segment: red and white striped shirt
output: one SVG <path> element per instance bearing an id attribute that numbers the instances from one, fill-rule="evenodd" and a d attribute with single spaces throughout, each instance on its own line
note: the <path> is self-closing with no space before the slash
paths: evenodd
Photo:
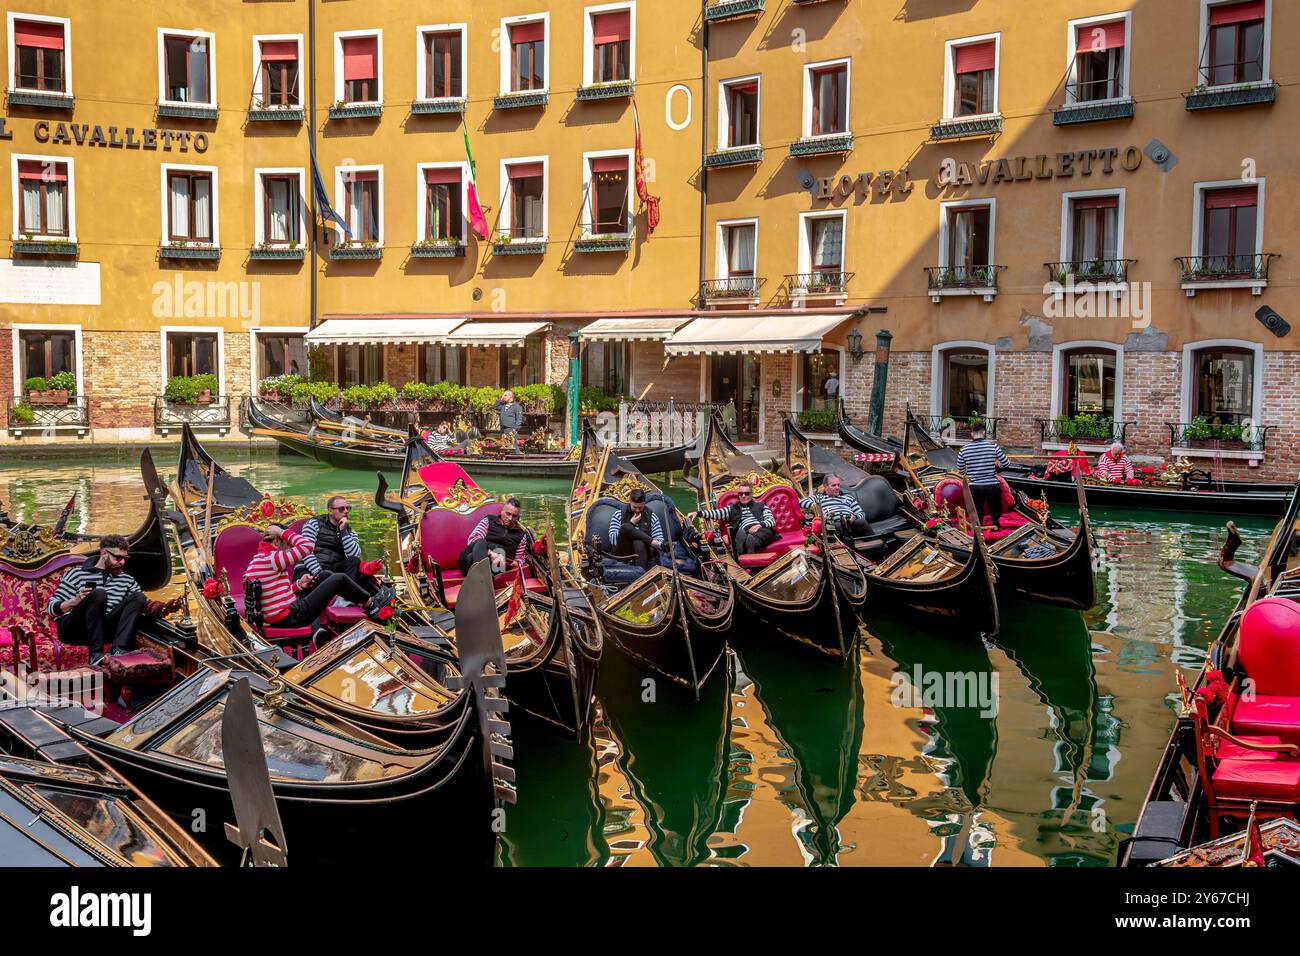
<path id="1" fill-rule="evenodd" d="M 1118 459 L 1113 458 L 1111 452 L 1107 451 L 1100 457 L 1096 466 L 1093 471 L 1094 476 L 1106 482 L 1119 482 L 1131 480 L 1134 476 L 1134 467 L 1127 454 L 1121 453 Z"/>
<path id="2" fill-rule="evenodd" d="M 244 574 L 245 581 L 252 579 L 260 581 L 262 586 L 262 607 L 266 623 L 274 623 L 284 618 L 295 600 L 295 583 L 292 578 L 293 568 L 312 551 L 312 543 L 296 532 L 284 531 L 283 540 L 290 546 L 285 549 L 276 548 L 260 551 L 250 562 Z"/>
<path id="3" fill-rule="evenodd" d="M 489 518 L 485 517 L 477 524 L 467 537 L 467 546 L 472 545 L 477 541 L 487 538 Z M 529 535 L 526 530 L 517 547 L 514 560 L 521 564 L 526 562 Z"/>

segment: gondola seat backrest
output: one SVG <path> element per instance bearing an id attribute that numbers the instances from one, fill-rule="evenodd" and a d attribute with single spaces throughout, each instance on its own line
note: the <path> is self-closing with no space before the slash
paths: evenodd
<path id="1" fill-rule="evenodd" d="M 888 537 L 908 528 L 911 524 L 902 511 L 902 504 L 898 494 L 886 478 L 879 475 L 872 475 L 867 477 L 850 491 L 863 509 L 865 519 L 874 537 Z"/>
<path id="2" fill-rule="evenodd" d="M 1244 694 L 1231 701 L 1231 726 L 1233 734 L 1272 735 L 1287 743 L 1300 744 L 1300 604 L 1284 598 L 1270 597 L 1258 600 L 1247 609 L 1240 622 L 1237 653 L 1238 661 L 1250 682 L 1251 695 Z"/>
<path id="3" fill-rule="evenodd" d="M 792 487 L 780 485 L 764 492 L 756 498 L 772 510 L 778 537 L 763 553 L 778 556 L 793 548 L 804 546 L 807 539 L 802 526 L 803 514 L 798 494 Z M 727 508 L 739 500 L 735 491 L 728 491 L 718 498 L 718 507 Z"/>
<path id="4" fill-rule="evenodd" d="M 259 529 L 245 525 L 233 525 L 219 531 L 213 545 L 214 570 L 218 579 L 225 572 L 229 584 L 231 596 L 240 614 L 244 615 L 244 587 L 247 568 L 258 552 L 262 541 L 262 533 Z M 286 530 L 301 533 L 307 520 L 301 519 L 288 525 Z"/>
<path id="5" fill-rule="evenodd" d="M 1016 528 L 1027 523 L 1027 519 L 1015 511 L 1016 499 L 1013 491 L 1005 480 L 999 475 L 998 481 L 1001 488 L 1003 513 L 999 521 L 1000 529 L 996 531 L 986 530 L 984 536 L 986 540 L 997 540 Z M 965 510 L 965 500 L 961 481 L 954 477 L 944 477 L 936 485 L 934 491 L 935 501 L 942 505 L 946 503 L 950 517 L 950 523 L 955 526 L 959 523 L 956 518 L 958 508 Z"/>
<path id="6" fill-rule="evenodd" d="M 468 537 L 478 523 L 488 516 L 501 514 L 502 502 L 489 502 L 465 514 L 440 508 L 427 511 L 421 520 L 420 537 L 421 553 L 426 565 L 437 565 L 445 585 L 457 584 L 463 580 L 459 567 L 459 558 L 467 544 Z"/>
<path id="7" fill-rule="evenodd" d="M 612 497 L 601 496 L 588 507 L 585 530 L 586 544 L 591 544 L 594 538 L 598 543 L 601 551 L 607 553 L 612 552 L 613 547 L 609 539 L 609 531 L 614 515 L 620 512 L 624 505 L 622 501 Z"/>
<path id="8" fill-rule="evenodd" d="M 19 627 L 35 638 L 37 670 L 74 668 L 88 661 L 88 646 L 66 645 L 59 641 L 54 622 L 44 611 L 51 599 L 64 572 L 83 563 L 86 555 L 57 554 L 35 568 L 19 568 L 0 561 L 0 621 L 8 626 Z M 14 652 L 12 635 L 8 638 L 0 637 L 0 667 L 12 666 Z M 20 644 L 19 657 L 27 662 L 26 644 Z"/>

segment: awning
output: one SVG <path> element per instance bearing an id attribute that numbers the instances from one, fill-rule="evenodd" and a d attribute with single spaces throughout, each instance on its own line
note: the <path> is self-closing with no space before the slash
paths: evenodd
<path id="1" fill-rule="evenodd" d="M 436 344 L 445 342 L 451 331 L 464 322 L 464 318 L 393 318 L 353 319 L 332 318 L 326 320 L 306 334 L 305 341 L 312 345 L 397 344 Z"/>
<path id="2" fill-rule="evenodd" d="M 811 313 L 794 312 L 784 315 L 759 317 L 733 316 L 713 318 L 697 318 L 668 338 L 664 347 L 668 356 L 755 352 L 814 352 L 820 350 L 823 337 L 837 326 L 849 320 L 851 316 L 846 314 L 830 315 Z"/>
<path id="3" fill-rule="evenodd" d="M 526 337 L 549 328 L 552 323 L 546 322 L 491 322 L 471 320 L 462 325 L 447 337 L 447 342 L 452 345 L 511 346 L 523 346 Z"/>
<path id="4" fill-rule="evenodd" d="M 586 341 L 661 341 L 668 338 L 688 321 L 687 316 L 666 318 L 611 318 L 601 319 L 582 328 L 579 332 L 580 339 Z"/>

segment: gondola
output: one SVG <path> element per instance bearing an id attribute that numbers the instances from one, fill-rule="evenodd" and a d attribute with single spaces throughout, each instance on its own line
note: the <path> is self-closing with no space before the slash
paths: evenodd
<path id="1" fill-rule="evenodd" d="M 907 496 L 900 496 L 882 476 L 867 474 L 830 451 L 812 443 L 788 419 L 785 425 L 786 465 L 793 479 L 810 487 L 815 476 L 839 475 L 845 492 L 853 495 L 862 506 L 872 531 L 872 537 L 851 542 L 865 568 L 870 610 L 888 609 L 922 615 L 942 621 L 960 621 L 986 635 L 996 634 L 1001 623 L 996 590 L 996 572 L 982 540 L 974 542 L 954 526 L 938 525 L 931 530 L 925 528 L 926 520 Z"/>
<path id="2" fill-rule="evenodd" d="M 1300 537 L 1300 486 L 1298 482 L 1257 566 L 1236 560 L 1240 537 L 1231 521 L 1219 564 L 1226 573 L 1247 583 L 1209 653 L 1204 667 L 1190 689 L 1180 680 L 1182 706 L 1130 838 L 1120 852 L 1121 865 L 1146 865 L 1167 860 L 1192 847 L 1211 845 L 1248 829 L 1248 820 L 1296 819 L 1300 811 L 1300 674 L 1295 666 L 1300 631 Z"/>
<path id="3" fill-rule="evenodd" d="M 726 634 L 731 625 L 735 596 L 730 578 L 686 541 L 671 502 L 629 461 L 614 454 L 612 448 L 601 445 L 589 423 L 584 431 L 568 508 L 569 559 L 574 572 L 588 590 L 605 635 L 612 645 L 643 667 L 689 689 L 696 700 L 713 673 L 725 664 Z M 632 580 L 614 580 L 624 570 L 606 558 L 608 528 L 615 511 L 623 506 L 634 488 L 646 493 L 647 507 L 656 511 L 672 541 L 660 562 Z M 698 572 L 689 574 L 677 567 L 681 558 L 698 565 Z"/>
<path id="4" fill-rule="evenodd" d="M 740 603 L 751 616 L 790 637 L 826 653 L 843 664 L 850 661 L 858 630 L 857 614 L 866 603 L 868 588 L 863 568 L 845 545 L 832 539 L 819 523 L 810 538 L 804 531 L 798 492 L 788 480 L 769 471 L 729 442 L 716 415 L 711 417 L 699 464 L 700 495 L 705 507 L 725 507 L 735 500 L 735 489 L 744 482 L 752 485 L 755 500 L 767 504 L 776 518 L 778 538 L 761 554 L 735 555 L 727 548 L 718 548 L 718 562 L 733 581 Z"/>
<path id="5" fill-rule="evenodd" d="M 596 676 L 603 645 L 601 628 L 586 594 L 558 563 L 552 534 L 546 537 L 545 558 L 529 554 L 527 569 L 500 577 L 497 599 L 505 630 L 507 680 L 505 695 L 517 708 L 574 738 L 582 735 L 590 725 Z M 454 620 L 448 608 L 455 608 L 461 575 L 456 563 L 470 531 L 487 515 L 499 513 L 503 500 L 485 492 L 455 463 L 441 462 L 414 429 L 406 441 L 406 456 L 397 498 L 389 497 L 386 478 L 379 472 L 375 503 L 397 514 L 397 548 L 407 599 L 421 603 L 455 646 Z M 414 639 L 398 639 L 411 652 L 436 659 L 449 651 Z"/>
<path id="6" fill-rule="evenodd" d="M 252 436 L 273 438 L 283 449 L 339 468 L 362 470 L 398 470 L 405 458 L 399 439 L 318 428 L 314 425 L 308 428 L 280 421 L 263 409 L 257 400 L 249 400 L 247 407 L 247 416 Z"/>

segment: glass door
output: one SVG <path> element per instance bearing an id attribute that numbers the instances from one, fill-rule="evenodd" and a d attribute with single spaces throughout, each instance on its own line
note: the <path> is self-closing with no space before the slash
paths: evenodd
<path id="1" fill-rule="evenodd" d="M 758 441 L 760 370 L 760 358 L 753 355 L 714 355 L 711 360 L 711 401 L 720 404 L 731 404 L 735 411 L 734 425 L 730 420 L 730 414 L 724 416 L 730 435 L 740 441 Z"/>

